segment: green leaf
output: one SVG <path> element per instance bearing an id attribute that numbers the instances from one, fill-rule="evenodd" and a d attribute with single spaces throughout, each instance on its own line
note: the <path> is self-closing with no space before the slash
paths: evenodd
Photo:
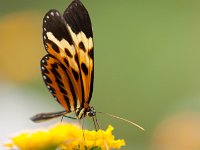
<path id="1" fill-rule="evenodd" d="M 94 147 L 89 150 L 103 150 L 99 147 Z"/>

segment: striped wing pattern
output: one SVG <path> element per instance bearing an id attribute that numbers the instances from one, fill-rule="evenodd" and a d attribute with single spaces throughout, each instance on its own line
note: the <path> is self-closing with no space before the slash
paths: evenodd
<path id="1" fill-rule="evenodd" d="M 65 11 L 62 16 L 58 11 L 53 9 L 48 12 L 45 16 L 43 20 L 43 40 L 46 50 L 48 54 L 42 58 L 41 63 L 41 69 L 44 81 L 47 87 L 52 94 L 61 105 L 65 108 L 67 112 L 75 111 L 76 108 L 89 106 L 89 104 L 92 94 L 93 87 L 94 65 L 93 39 L 92 28 L 90 18 L 88 13 L 86 9 L 83 5 L 79 0 L 74 0 Z"/>
<path id="2" fill-rule="evenodd" d="M 76 97 L 76 95 L 71 81 L 68 74 L 67 73 L 65 67 L 56 59 L 52 56 L 48 54 L 42 58 L 41 62 L 41 66 L 43 79 L 47 87 L 57 101 L 65 108 L 66 112 L 69 112 L 74 111 L 77 106 L 77 101 L 75 101 Z"/>

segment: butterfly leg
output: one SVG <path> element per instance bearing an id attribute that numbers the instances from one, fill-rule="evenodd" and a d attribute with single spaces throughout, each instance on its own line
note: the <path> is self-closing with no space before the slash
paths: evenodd
<path id="1" fill-rule="evenodd" d="M 96 116 L 94 116 L 96 123 L 98 127 L 98 129 L 101 129 Z"/>
<path id="2" fill-rule="evenodd" d="M 85 135 L 84 122 L 84 117 L 83 119 L 82 126 L 83 136 L 84 142 L 85 140 Z"/>
<path id="3" fill-rule="evenodd" d="M 66 117 L 67 118 L 76 120 L 78 118 L 74 117 L 63 115 L 62 118 Z"/>
<path id="4" fill-rule="evenodd" d="M 95 117 L 92 117 L 95 128 L 96 132 L 97 130 L 97 126 L 99 125 L 97 125 Z"/>

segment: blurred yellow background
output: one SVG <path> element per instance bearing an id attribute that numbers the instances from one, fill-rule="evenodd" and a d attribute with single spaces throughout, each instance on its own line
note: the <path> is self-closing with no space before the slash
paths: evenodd
<path id="1" fill-rule="evenodd" d="M 128 124 L 108 117 L 103 115 L 97 114 L 98 120 L 102 128 L 106 128 L 108 124 L 112 124 L 115 128 L 114 134 L 119 138 L 124 138 L 128 145 L 123 149 L 154 150 L 176 150 L 180 149 L 189 150 L 200 149 L 200 128 L 199 124 L 200 108 L 200 17 L 200 1 L 195 0 L 161 1 L 150 1 L 146 0 L 142 1 L 129 0 L 123 1 L 107 0 L 82 0 L 90 15 L 93 25 L 95 48 L 95 70 L 94 91 L 91 104 L 98 111 L 106 112 L 120 116 L 136 122 L 143 126 L 147 131 L 143 132 Z M 59 119 L 46 123 L 34 124 L 28 118 L 39 112 L 56 111 L 62 110 L 62 108 L 53 98 L 43 83 L 40 71 L 40 60 L 46 52 L 43 46 L 42 37 L 42 20 L 45 13 L 50 9 L 55 8 L 62 13 L 72 0 L 62 0 L 58 1 L 52 0 L 26 0 L 10 1 L 0 0 L 0 111 L 1 115 L 0 138 L 0 142 L 8 140 L 9 136 L 24 129 L 36 128 L 49 125 L 61 120 Z M 91 119 L 86 119 L 86 128 L 93 128 L 93 124 Z M 182 136 L 171 137 L 183 133 Z M 195 140 L 187 140 L 184 136 Z M 173 144 L 173 148 L 168 145 Z"/>

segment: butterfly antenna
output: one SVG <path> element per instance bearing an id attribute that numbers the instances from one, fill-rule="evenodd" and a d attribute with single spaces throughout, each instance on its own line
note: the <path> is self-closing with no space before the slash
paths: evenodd
<path id="1" fill-rule="evenodd" d="M 99 123 L 97 119 L 97 116 L 95 114 L 95 120 L 97 125 L 99 129 L 101 129 Z"/>
<path id="2" fill-rule="evenodd" d="M 107 115 L 117 119 L 119 119 L 126 122 L 131 124 L 144 131 L 145 131 L 145 129 L 139 125 L 129 120 L 122 118 L 118 116 L 113 115 L 108 113 L 102 112 L 98 112 L 98 113 Z"/>

